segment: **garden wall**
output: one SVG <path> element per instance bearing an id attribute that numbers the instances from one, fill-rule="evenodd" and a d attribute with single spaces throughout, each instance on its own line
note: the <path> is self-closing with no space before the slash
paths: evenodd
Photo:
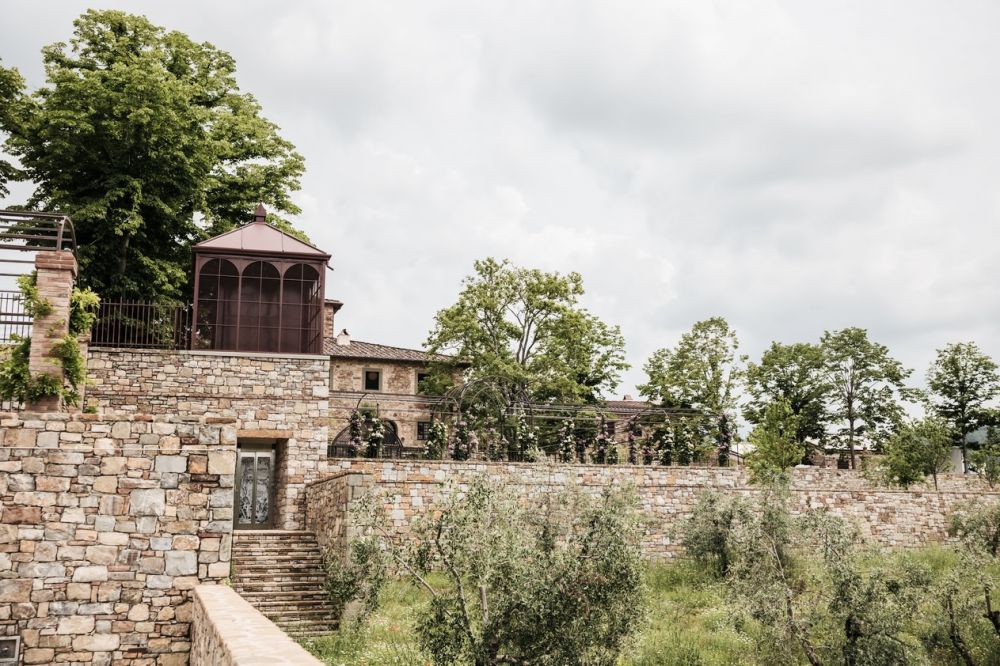
<path id="1" fill-rule="evenodd" d="M 286 529 L 302 529 L 301 518 L 305 510 L 303 484 L 321 478 L 326 470 L 329 423 L 329 356 L 289 355 L 188 351 L 109 349 L 90 349 L 88 365 L 87 405 L 98 409 L 198 417 L 204 416 L 234 419 L 240 440 L 271 440 L 277 443 L 276 494 L 277 526 Z"/>
<path id="2" fill-rule="evenodd" d="M 202 585 L 195 588 L 190 666 L 256 666 L 275 664 L 290 666 L 322 666 L 320 662 L 289 637 L 229 587 L 217 585 Z"/>
<path id="3" fill-rule="evenodd" d="M 72 663 L 157 665 L 186 664 L 190 647 L 191 591 L 198 583 L 219 583 L 230 574 L 233 487 L 237 431 L 234 419 L 209 417 L 186 419 L 169 416 L 23 413 L 0 416 L 0 636 L 21 636 L 24 664 Z"/>
<path id="4" fill-rule="evenodd" d="M 433 509 L 454 488 L 460 488 L 481 474 L 513 485 L 526 502 L 540 504 L 547 493 L 571 486 L 596 494 L 608 486 L 634 485 L 639 494 L 642 509 L 648 521 L 642 547 L 649 558 L 673 557 L 680 551 L 672 530 L 692 509 L 700 492 L 710 488 L 748 496 L 761 491 L 747 483 L 745 471 L 736 468 L 569 465 L 435 461 L 382 461 L 343 459 L 331 461 L 330 470 L 339 469 L 332 477 L 310 485 L 307 490 L 307 528 L 316 532 L 323 547 L 341 553 L 349 536 L 347 514 L 352 504 L 372 487 L 384 496 L 392 531 L 401 540 L 407 538 L 412 517 Z M 793 474 L 793 505 L 796 512 L 822 508 L 857 523 L 865 536 L 877 542 L 892 547 L 912 547 L 946 540 L 947 521 L 954 508 L 967 502 L 1000 501 L 1000 494 L 992 491 L 976 478 L 950 474 L 939 479 L 940 492 L 926 485 L 908 490 L 875 487 L 855 472 L 814 468 L 798 468 Z"/>

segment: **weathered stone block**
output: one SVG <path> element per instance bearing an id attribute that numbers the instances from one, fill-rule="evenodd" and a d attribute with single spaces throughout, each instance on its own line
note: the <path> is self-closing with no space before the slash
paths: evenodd
<path id="1" fill-rule="evenodd" d="M 155 488 L 157 489 L 138 489 L 131 491 L 129 512 L 131 515 L 146 516 L 160 516 L 164 514 L 165 508 L 165 493 L 163 489 Z"/>
<path id="2" fill-rule="evenodd" d="M 31 579 L 27 578 L 21 578 L 17 579 L 0 579 L 0 603 L 20 603 L 29 602 L 33 583 Z"/>
<path id="3" fill-rule="evenodd" d="M 9 525 L 22 524 L 37 524 L 41 523 L 41 508 L 37 506 L 6 506 L 3 511 L 2 518 L 2 522 Z"/>
<path id="4" fill-rule="evenodd" d="M 100 565 L 96 566 L 88 566 L 78 567 L 74 572 L 72 578 L 73 582 L 98 582 L 108 580 L 108 570 L 107 566 Z"/>
<path id="5" fill-rule="evenodd" d="M 191 551 L 169 551 L 165 553 L 165 574 L 172 576 L 180 576 L 196 574 L 198 569 L 196 552 Z"/>
<path id="6" fill-rule="evenodd" d="M 118 649 L 120 644 L 120 636 L 117 634 L 97 634 L 90 636 L 81 636 L 73 640 L 73 649 L 76 650 L 94 652 L 110 652 Z"/>
<path id="7" fill-rule="evenodd" d="M 93 488 L 94 492 L 103 493 L 116 493 L 118 488 L 118 478 L 114 476 L 101 476 L 94 479 Z"/>
<path id="8" fill-rule="evenodd" d="M 88 634 L 94 631 L 95 623 L 95 618 L 91 616 L 78 615 L 61 618 L 59 621 L 56 632 L 58 634 Z"/>
<path id="9" fill-rule="evenodd" d="M 86 559 L 93 564 L 100 565 L 106 565 L 114 563 L 117 557 L 118 549 L 112 545 L 102 545 L 100 546 L 87 546 L 85 555 Z"/>
<path id="10" fill-rule="evenodd" d="M 235 469 L 236 455 L 236 451 L 221 451 L 217 452 L 209 452 L 208 457 L 208 474 L 233 474 Z"/>

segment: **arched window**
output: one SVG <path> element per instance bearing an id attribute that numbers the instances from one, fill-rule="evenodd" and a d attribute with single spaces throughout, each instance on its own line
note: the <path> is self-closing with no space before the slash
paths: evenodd
<path id="1" fill-rule="evenodd" d="M 303 264 L 294 264 L 287 269 L 282 279 L 281 322 L 281 351 L 289 352 L 314 349 L 322 336 L 322 296 L 320 292 L 320 277 L 318 271 L 311 266 Z"/>
<path id="2" fill-rule="evenodd" d="M 203 349 L 236 349 L 237 331 L 236 327 L 239 295 L 239 274 L 235 265 L 230 261 L 223 259 L 212 259 L 205 263 L 200 270 L 198 278 L 199 282 L 197 300 L 198 316 L 196 324 L 196 347 Z"/>

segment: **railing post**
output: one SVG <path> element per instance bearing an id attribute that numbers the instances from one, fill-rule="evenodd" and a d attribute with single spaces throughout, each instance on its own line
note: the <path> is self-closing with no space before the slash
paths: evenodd
<path id="1" fill-rule="evenodd" d="M 43 251 L 36 254 L 35 262 L 38 294 L 41 301 L 49 305 L 46 315 L 36 315 L 33 322 L 29 361 L 29 370 L 32 377 L 42 374 L 54 376 L 62 383 L 63 377 L 62 365 L 53 355 L 53 347 L 68 334 L 71 295 L 78 268 L 76 259 L 71 251 Z M 28 410 L 43 412 L 60 411 L 62 404 L 59 396 L 49 396 L 27 406 Z"/>

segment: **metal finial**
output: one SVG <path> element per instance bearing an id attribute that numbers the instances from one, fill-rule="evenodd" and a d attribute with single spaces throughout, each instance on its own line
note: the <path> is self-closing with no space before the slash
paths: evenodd
<path id="1" fill-rule="evenodd" d="M 265 223 L 266 215 L 266 211 L 264 205 L 261 203 L 259 203 L 255 210 L 254 219 L 254 223 Z"/>

